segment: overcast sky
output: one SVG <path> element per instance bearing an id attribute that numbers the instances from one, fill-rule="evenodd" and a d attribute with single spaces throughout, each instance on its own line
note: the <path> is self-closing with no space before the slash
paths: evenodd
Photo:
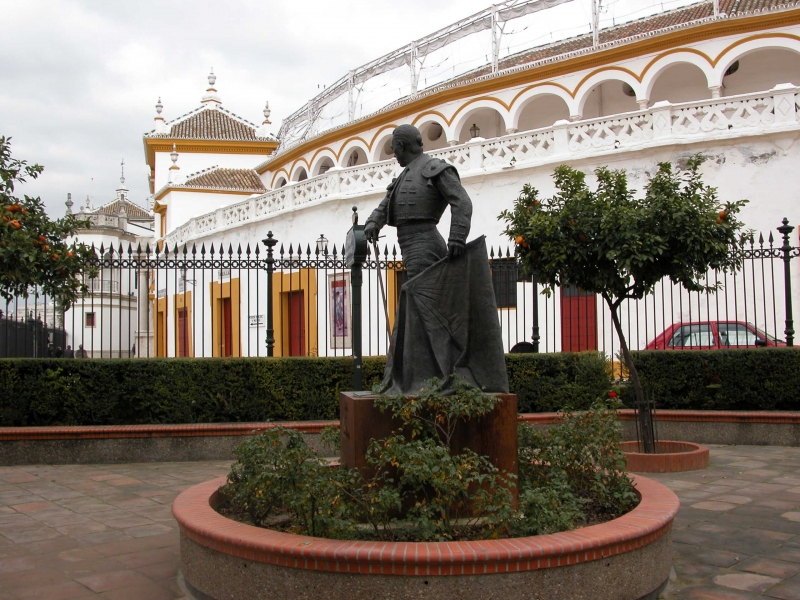
<path id="1" fill-rule="evenodd" d="M 224 107 L 256 124 L 262 122 L 264 101 L 269 99 L 275 133 L 282 119 L 300 107 L 326 84 L 331 84 L 353 68 L 489 6 L 492 0 L 283 0 L 0 0 L 0 64 L 3 68 L 0 89 L 0 135 L 11 136 L 13 155 L 45 166 L 41 179 L 18 188 L 18 192 L 41 196 L 53 217 L 62 215 L 68 191 L 78 205 L 91 193 L 95 206 L 112 200 L 119 183 L 120 160 L 124 159 L 126 182 L 132 200 L 145 206 L 149 188 L 141 135 L 152 129 L 156 101 L 160 95 L 167 121 L 198 107 L 212 66 Z M 614 10 L 629 5 L 658 4 L 659 0 L 604 0 Z M 584 5 L 569 22 L 588 21 L 587 0 L 580 0 Z M 662 4 L 685 3 L 692 0 L 664 0 Z"/>
<path id="2" fill-rule="evenodd" d="M 332 83 L 346 71 L 489 5 L 486 0 L 405 0 L 393 3 L 383 0 L 294 1 L 252 0 L 68 1 L 0 0 L 2 81 L 0 88 L 0 135 L 11 136 L 13 156 L 46 166 L 41 179 L 18 188 L 18 192 L 41 196 L 53 216 L 63 214 L 66 195 L 70 191 L 76 204 L 92 193 L 96 205 L 112 200 L 119 181 L 120 160 L 124 158 L 126 179 L 131 199 L 144 205 L 148 194 L 142 134 L 152 128 L 157 98 L 161 96 L 167 121 L 199 106 L 211 66 L 218 77 L 216 86 L 226 108 L 253 122 L 260 123 L 265 100 L 269 99 L 276 133 L 281 120 L 317 93 L 317 85 Z"/>

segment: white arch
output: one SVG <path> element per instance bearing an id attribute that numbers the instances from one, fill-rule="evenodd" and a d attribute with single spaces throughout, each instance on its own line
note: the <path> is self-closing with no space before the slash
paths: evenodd
<path id="1" fill-rule="evenodd" d="M 643 77 L 641 84 L 644 95 L 642 99 L 650 99 L 655 84 L 659 76 L 667 69 L 677 64 L 686 63 L 696 66 L 702 71 L 706 78 L 708 87 L 715 85 L 714 70 L 706 58 L 695 53 L 689 52 L 679 52 L 662 57 L 654 63 L 653 63 Z"/>
<path id="2" fill-rule="evenodd" d="M 429 113 L 426 114 L 413 124 L 418 129 L 421 131 L 427 126 L 433 123 L 436 123 L 441 126 L 446 140 L 452 139 L 453 132 L 450 124 L 448 124 L 444 118 L 438 114 Z"/>
<path id="3" fill-rule="evenodd" d="M 371 154 L 368 154 L 368 160 L 371 162 L 381 162 L 381 155 L 383 148 L 387 141 L 391 139 L 393 131 L 394 130 L 388 129 L 383 132 L 379 138 L 378 137 L 373 145 Z"/>
<path id="4" fill-rule="evenodd" d="M 301 171 L 305 172 L 306 178 L 308 178 L 309 174 L 307 165 L 302 161 L 297 161 L 293 166 L 290 178 L 290 181 L 295 182 L 300 181 Z"/>
<path id="5" fill-rule="evenodd" d="M 546 95 L 553 95 L 562 99 L 566 104 L 570 115 L 576 114 L 577 106 L 574 98 L 563 88 L 559 86 L 549 84 L 545 84 L 526 91 L 517 98 L 511 108 L 510 115 L 511 128 L 519 129 L 519 123 L 521 115 L 527 105 L 539 98 Z"/>
<path id="6" fill-rule="evenodd" d="M 594 88 L 603 83 L 609 81 L 620 81 L 626 83 L 631 86 L 635 93 L 637 102 L 646 98 L 643 93 L 643 86 L 636 78 L 626 71 L 618 69 L 608 69 L 596 73 L 585 80 L 575 92 L 575 98 L 578 111 L 577 115 L 582 115 L 584 111 L 586 101 Z"/>
<path id="7" fill-rule="evenodd" d="M 472 103 L 464 110 L 459 113 L 451 125 L 449 133 L 448 141 L 453 140 L 457 141 L 463 128 L 475 112 L 481 109 L 491 109 L 496 111 L 500 114 L 505 129 L 510 128 L 511 118 L 508 110 L 503 105 L 496 101 L 486 99 L 482 99 Z"/>
<path id="8" fill-rule="evenodd" d="M 288 183 L 287 177 L 285 175 L 281 175 L 276 178 L 274 187 L 271 189 L 278 189 L 284 186 Z"/>
<path id="9" fill-rule="evenodd" d="M 718 86 L 722 85 L 722 81 L 725 73 L 732 64 L 746 55 L 759 50 L 776 49 L 785 49 L 794 51 L 800 54 L 800 40 L 789 38 L 762 38 L 751 40 L 730 49 L 720 56 L 716 65 L 713 70 L 713 85 Z"/>
<path id="10" fill-rule="evenodd" d="M 346 163 L 353 150 L 357 148 L 362 150 L 369 163 L 372 152 L 365 142 L 359 139 L 349 139 L 339 153 L 339 158 L 336 164 L 340 167 L 347 167 Z"/>
<path id="11" fill-rule="evenodd" d="M 315 176 L 319 174 L 320 164 L 326 159 L 330 160 L 334 167 L 337 163 L 336 157 L 333 152 L 326 148 L 320 151 L 314 159 L 311 165 L 311 176 Z"/>

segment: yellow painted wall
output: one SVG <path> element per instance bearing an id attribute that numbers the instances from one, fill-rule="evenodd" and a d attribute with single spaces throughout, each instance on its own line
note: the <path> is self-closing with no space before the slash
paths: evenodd
<path id="1" fill-rule="evenodd" d="M 273 356 L 285 356 L 289 354 L 289 341 L 288 337 L 289 325 L 289 292 L 304 291 L 305 347 L 307 356 L 318 356 L 318 335 L 317 302 L 318 287 L 316 269 L 301 269 L 292 273 L 273 273 L 273 319 L 275 344 Z"/>
<path id="2" fill-rule="evenodd" d="M 231 322 L 232 332 L 231 337 L 232 347 L 231 356 L 241 356 L 241 350 L 240 331 L 241 327 L 240 304 L 240 278 L 231 278 L 230 281 L 209 283 L 210 293 L 212 332 L 212 356 L 217 357 L 224 356 L 223 349 L 223 324 L 222 320 L 223 312 L 223 299 L 230 298 L 231 304 Z"/>

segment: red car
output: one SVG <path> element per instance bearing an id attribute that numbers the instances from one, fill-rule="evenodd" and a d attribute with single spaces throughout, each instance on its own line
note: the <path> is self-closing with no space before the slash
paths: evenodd
<path id="1" fill-rule="evenodd" d="M 741 347 L 751 347 L 785 346 L 784 342 L 764 332 L 753 325 L 742 321 L 702 321 L 696 322 L 673 324 L 646 346 L 646 350 L 678 350 L 691 349 L 704 350 Z"/>

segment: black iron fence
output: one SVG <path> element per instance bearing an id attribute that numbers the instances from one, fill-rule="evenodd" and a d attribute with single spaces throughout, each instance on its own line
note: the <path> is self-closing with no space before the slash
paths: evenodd
<path id="1" fill-rule="evenodd" d="M 350 303 L 352 288 L 341 245 L 321 239 L 313 243 L 298 244 L 272 238 L 247 246 L 99 247 L 87 268 L 87 293 L 66 311 L 34 288 L 28 296 L 0 304 L 0 357 L 72 356 L 89 358 L 251 356 L 343 356 L 352 354 L 353 327 Z M 800 249 L 791 244 L 792 227 L 785 221 L 778 234 L 756 235 L 740 250 L 744 269 L 734 274 L 709 272 L 706 281 L 723 285 L 714 293 L 690 293 L 666 280 L 644 299 L 623 303 L 620 316 L 631 349 L 712 348 L 793 344 L 792 304 L 798 302 Z M 549 352 L 598 350 L 613 358 L 620 351 L 607 307 L 598 297 L 573 287 L 563 287 L 546 297 L 534 274 L 523 273 L 511 247 L 492 247 L 489 258 L 506 350 Z M 377 256 L 373 251 L 363 264 L 361 339 L 364 356 L 386 354 L 400 289 L 406 279 L 401 256 L 396 247 L 382 246 Z"/>

